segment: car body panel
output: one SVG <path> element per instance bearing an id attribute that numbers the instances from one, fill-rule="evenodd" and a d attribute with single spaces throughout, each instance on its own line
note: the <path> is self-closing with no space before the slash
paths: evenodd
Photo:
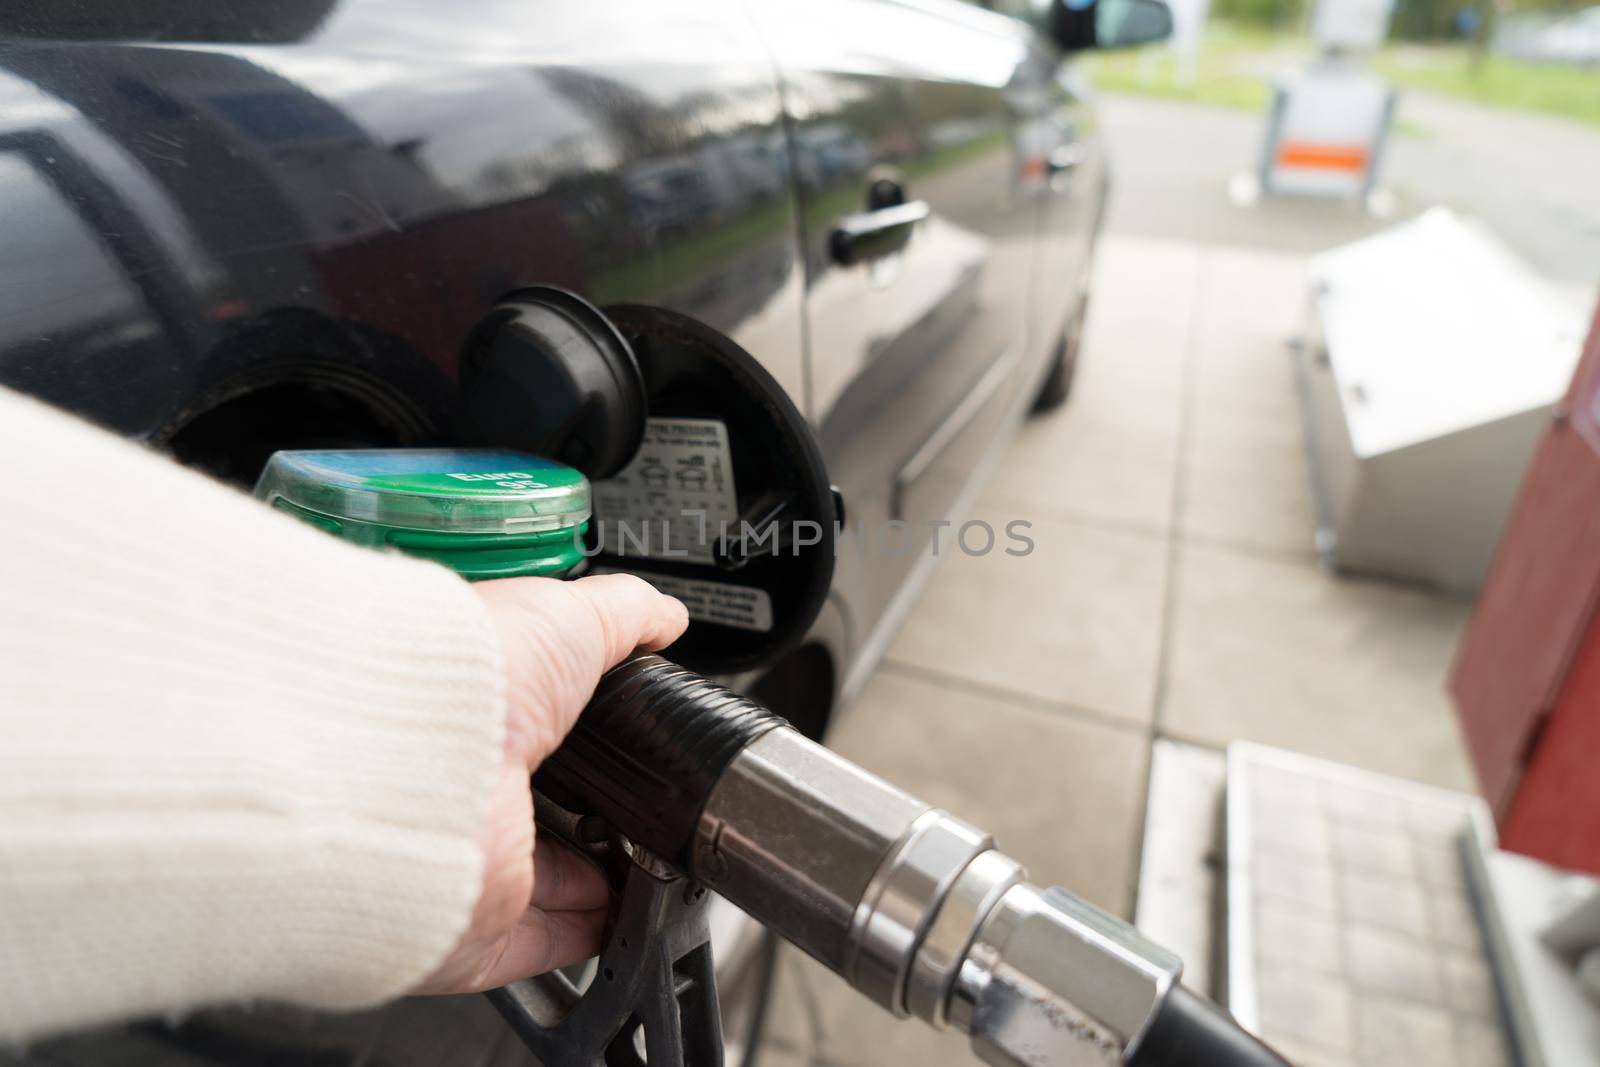
<path id="1" fill-rule="evenodd" d="M 307 0 L 236 6 L 169 0 L 157 20 L 109 8 L 87 16 L 0 12 L 0 202 L 9 238 L 0 248 L 0 380 L 245 486 L 275 448 L 453 443 L 463 438 L 458 363 L 467 329 L 507 293 L 525 285 L 560 285 L 600 305 L 644 302 L 677 310 L 725 333 L 755 355 L 811 419 L 853 524 L 911 523 L 914 536 L 897 554 L 881 555 L 872 531 L 842 546 L 834 590 L 809 642 L 828 651 L 830 690 L 855 689 L 927 571 L 929 526 L 958 510 L 1031 396 L 1084 271 L 1096 181 L 1043 182 L 1041 159 L 1091 121 L 1085 104 L 1062 88 L 1059 56 L 1021 24 L 950 0 L 872 0 L 656 2 Z M 286 1055 L 333 1063 L 521 1062 L 525 1055 L 480 998 L 438 998 L 335 1019 L 287 1009 L 203 1013 L 175 1027 L 155 1022 L 43 1043 L 18 1062 L 262 1062 Z M 830 261 L 827 235 L 840 216 L 861 210 L 868 180 L 888 173 L 932 210 L 902 254 L 845 269 Z"/>

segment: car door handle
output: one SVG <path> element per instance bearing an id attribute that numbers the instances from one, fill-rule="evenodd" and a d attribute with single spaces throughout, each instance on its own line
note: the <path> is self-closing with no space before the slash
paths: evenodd
<path id="1" fill-rule="evenodd" d="M 1088 153 L 1084 145 L 1078 141 L 1057 146 L 1049 154 L 1046 161 L 1046 167 L 1049 174 L 1054 175 L 1069 172 L 1086 161 Z"/>
<path id="2" fill-rule="evenodd" d="M 844 217 L 836 224 L 830 236 L 830 251 L 835 262 L 847 266 L 895 253 L 906 246 L 916 225 L 926 219 L 931 213 L 930 205 L 924 200 L 914 200 Z"/>

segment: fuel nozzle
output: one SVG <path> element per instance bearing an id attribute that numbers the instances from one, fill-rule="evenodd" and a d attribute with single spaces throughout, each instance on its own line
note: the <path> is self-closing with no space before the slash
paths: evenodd
<path id="1" fill-rule="evenodd" d="M 968 1033 L 977 1056 L 996 1067 L 1177 1067 L 1284 1066 L 1284 1061 L 1216 1008 L 1179 985 L 1181 961 L 1120 920 L 1059 888 L 1043 889 L 1028 882 L 1022 865 L 997 850 L 988 834 L 913 797 L 805 737 L 756 704 L 657 657 L 646 655 L 609 675 L 568 741 L 541 772 L 567 802 L 586 805 L 655 854 L 719 893 L 822 963 L 889 1012 Z"/>

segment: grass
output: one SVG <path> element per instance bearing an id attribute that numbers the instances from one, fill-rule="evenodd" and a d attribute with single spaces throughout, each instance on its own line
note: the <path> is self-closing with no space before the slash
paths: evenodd
<path id="1" fill-rule="evenodd" d="M 1094 82 L 1103 90 L 1159 97 L 1209 105 L 1265 111 L 1271 96 L 1270 78 L 1275 69 L 1289 66 L 1309 51 L 1304 41 L 1214 21 L 1209 25 L 1189 78 L 1181 77 L 1176 55 L 1168 49 L 1091 54 L 1085 59 Z"/>
<path id="2" fill-rule="evenodd" d="M 1550 64 L 1537 64 L 1490 54 L 1477 59 L 1463 46 L 1399 46 L 1386 50 L 1374 64 L 1379 73 L 1400 86 L 1433 92 L 1494 106 L 1539 112 L 1600 125 L 1600 69 Z"/>
<path id="3" fill-rule="evenodd" d="M 1270 80 L 1276 71 L 1297 67 L 1312 51 L 1304 37 L 1273 34 L 1213 21 L 1208 27 L 1189 79 L 1180 79 L 1175 56 L 1168 50 L 1108 53 L 1087 57 L 1090 74 L 1101 89 L 1264 112 L 1271 95 Z M 1400 87 L 1418 89 L 1500 107 L 1540 112 L 1600 125 L 1600 69 L 1533 63 L 1492 55 L 1478 59 L 1463 45 L 1396 45 L 1384 50 L 1374 61 L 1374 69 Z M 1426 131 L 1400 123 L 1401 134 L 1426 136 Z"/>

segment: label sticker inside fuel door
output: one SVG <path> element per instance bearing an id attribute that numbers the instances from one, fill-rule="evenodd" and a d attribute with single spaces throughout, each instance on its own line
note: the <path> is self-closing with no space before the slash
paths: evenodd
<path id="1" fill-rule="evenodd" d="M 723 529 L 737 528 L 738 512 L 727 426 L 715 419 L 649 417 L 641 446 L 629 465 L 612 478 L 593 485 L 594 512 L 603 549 L 610 554 L 714 563 L 712 550 Z"/>

